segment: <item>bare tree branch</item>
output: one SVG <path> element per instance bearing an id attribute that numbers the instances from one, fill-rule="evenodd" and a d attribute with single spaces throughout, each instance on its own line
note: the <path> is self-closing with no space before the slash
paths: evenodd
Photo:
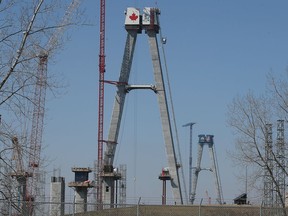
<path id="1" fill-rule="evenodd" d="M 17 65 L 20 58 L 23 52 L 24 48 L 25 45 L 28 37 L 31 31 L 35 20 L 38 13 L 40 9 L 42 4 L 43 4 L 44 0 L 40 0 L 35 10 L 33 16 L 32 14 L 31 20 L 25 32 L 23 32 L 23 37 L 18 50 L 17 51 L 16 57 L 14 62 L 12 64 L 10 68 L 10 69 L 6 75 L 0 83 L 0 90 L 1 90 L 7 81 Z"/>

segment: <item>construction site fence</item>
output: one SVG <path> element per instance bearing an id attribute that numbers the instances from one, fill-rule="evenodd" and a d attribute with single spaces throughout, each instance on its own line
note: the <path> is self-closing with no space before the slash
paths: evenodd
<path id="1" fill-rule="evenodd" d="M 34 203 L 34 211 L 33 215 L 21 209 L 27 204 L 24 202 L 13 203 L 6 200 L 1 201 L 0 215 L 7 216 L 59 216 L 152 216 L 150 215 L 157 216 L 288 216 L 288 208 L 282 208 L 248 205 L 154 205 L 134 204 L 100 205 L 89 203 L 58 203 L 44 202 Z"/>

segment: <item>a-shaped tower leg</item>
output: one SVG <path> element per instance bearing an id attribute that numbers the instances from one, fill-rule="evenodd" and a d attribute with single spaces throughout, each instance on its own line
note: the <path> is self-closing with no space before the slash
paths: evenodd
<path id="1" fill-rule="evenodd" d="M 130 90 L 137 89 L 151 89 L 157 94 L 160 112 L 163 133 L 168 161 L 169 171 L 171 178 L 172 191 L 174 196 L 175 203 L 181 204 L 183 203 L 182 198 L 174 147 L 169 114 L 163 78 L 159 52 L 157 41 L 157 34 L 159 31 L 159 25 L 158 20 L 159 10 L 154 8 L 145 8 L 143 16 L 140 14 L 138 9 L 132 8 L 128 8 L 126 14 L 125 27 L 127 31 L 127 36 L 126 43 L 120 76 L 118 82 L 114 82 L 117 86 L 117 92 L 115 97 L 114 104 L 108 137 L 108 138 L 104 156 L 104 166 L 103 171 L 111 172 L 113 169 L 113 164 L 121 121 L 126 95 Z M 157 83 L 153 86 L 149 85 L 128 85 L 133 56 L 136 42 L 137 34 L 142 32 L 144 28 L 149 38 L 150 51 L 153 65 L 155 81 Z M 103 178 L 103 187 L 109 191 L 109 187 L 113 187 L 113 183 L 107 179 Z M 103 198 L 104 204 L 110 201 L 113 194 L 105 193 Z"/>
<path id="2" fill-rule="evenodd" d="M 195 168 L 194 169 L 194 173 L 191 198 L 191 203 L 193 204 L 195 200 L 197 184 L 200 171 L 203 170 L 208 170 L 212 172 L 214 177 L 215 184 L 217 196 L 217 201 L 219 204 L 223 204 L 223 198 L 221 185 L 220 181 L 220 177 L 218 171 L 218 170 L 215 153 L 214 148 L 214 144 L 213 135 L 199 135 L 198 151 L 197 164 Z M 201 168 L 201 163 L 203 152 L 203 147 L 204 145 L 208 145 L 211 162 L 211 168 L 204 168 L 206 169 Z"/>

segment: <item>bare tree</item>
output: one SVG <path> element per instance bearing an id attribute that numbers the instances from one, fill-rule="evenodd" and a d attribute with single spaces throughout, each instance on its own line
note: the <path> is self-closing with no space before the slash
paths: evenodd
<path id="1" fill-rule="evenodd" d="M 38 62 L 38 55 L 44 49 L 56 28 L 61 28 L 58 25 L 65 8 L 59 0 L 35 0 L 28 3 L 25 1 L 3 1 L 0 5 L 0 13 L 3 18 L 0 22 L 0 49 L 2 54 L 0 58 L 0 105 L 1 109 L 7 109 L 12 110 L 14 114 L 23 113 L 21 111 L 26 102 L 31 100 L 36 78 L 35 73 Z M 49 47 L 49 58 L 52 57 L 51 53 L 59 48 L 60 43 L 54 43 L 52 47 Z"/>
<path id="2" fill-rule="evenodd" d="M 78 22 L 78 17 L 73 19 L 65 20 L 64 25 L 61 21 L 68 8 L 67 2 L 59 0 L 34 0 L 28 1 L 11 0 L 7 1 L 0 1 L 0 49 L 1 53 L 0 58 L 0 200 L 6 200 L 11 198 L 11 194 L 7 182 L 10 178 L 9 174 L 15 169 L 12 159 L 13 148 L 11 140 L 12 136 L 17 136 L 21 142 L 23 158 L 29 153 L 28 148 L 29 124 L 31 124 L 31 115 L 33 103 L 34 91 L 37 80 L 37 71 L 39 55 L 44 51 L 49 54 L 50 60 L 59 48 L 60 50 L 65 40 L 60 34 L 55 36 L 55 32 L 64 27 L 68 27 Z M 53 89 L 54 83 L 49 83 L 49 78 L 46 83 Z M 7 205 L 6 208 L 0 214 L 5 215 L 5 210 L 7 213 Z M 0 211 L 2 210 L 3 206 L 0 206 Z"/>
<path id="3" fill-rule="evenodd" d="M 262 196 L 263 201 L 263 177 L 268 175 L 273 185 L 274 194 L 281 198 L 280 201 L 281 207 L 285 208 L 285 201 L 277 177 L 278 173 L 275 170 L 275 166 L 279 170 L 287 175 L 286 168 L 283 163 L 283 158 L 279 158 L 279 153 L 275 147 L 271 146 L 267 146 L 267 125 L 271 124 L 280 118 L 287 119 L 288 103 L 288 83 L 269 74 L 268 79 L 268 86 L 266 94 L 263 96 L 256 96 L 251 92 L 241 97 L 239 96 L 235 98 L 228 107 L 228 123 L 232 128 L 235 133 L 236 141 L 235 139 L 236 150 L 231 154 L 235 160 L 236 163 L 241 166 L 248 166 L 253 167 L 254 172 L 250 177 L 251 184 L 258 189 Z M 270 156 L 266 157 L 268 153 Z"/>
<path id="4" fill-rule="evenodd" d="M 241 97 L 239 96 L 233 100 L 228 109 L 228 123 L 234 130 L 236 137 L 236 150 L 233 156 L 235 160 L 239 165 L 246 166 L 253 164 L 257 165 L 260 170 L 265 166 L 265 126 L 267 122 L 270 122 L 269 112 L 269 108 L 265 105 L 269 104 L 264 102 L 268 100 L 263 97 L 260 99 L 256 98 L 250 91 L 246 96 Z"/>
<path id="5" fill-rule="evenodd" d="M 269 73 L 267 76 L 268 86 L 268 91 L 272 99 L 273 105 L 277 113 L 277 115 L 284 119 L 287 123 L 288 119 L 288 69 L 285 74 L 281 74 L 281 76 L 277 78 L 273 73 Z"/>

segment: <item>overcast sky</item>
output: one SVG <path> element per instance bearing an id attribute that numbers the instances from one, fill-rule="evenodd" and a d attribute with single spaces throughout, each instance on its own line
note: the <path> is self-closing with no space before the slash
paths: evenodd
<path id="1" fill-rule="evenodd" d="M 259 93 L 264 93 L 266 81 L 265 75 L 269 72 L 282 73 L 286 70 L 288 57 L 287 30 L 288 10 L 288 2 L 284 0 L 273 1 L 265 0 L 184 0 L 180 1 L 154 0 L 139 1 L 125 0 L 106 0 L 106 80 L 118 80 L 126 38 L 126 32 L 124 28 L 124 12 L 127 7 L 158 7 L 161 11 L 160 19 L 162 33 L 167 39 L 165 51 L 170 79 L 181 150 L 185 179 L 188 188 L 189 129 L 181 126 L 189 122 L 196 122 L 193 132 L 193 164 L 196 166 L 198 134 L 213 134 L 214 138 L 224 199 L 228 203 L 232 203 L 233 199 L 245 191 L 245 181 L 239 180 L 237 174 L 246 172 L 232 165 L 228 152 L 234 150 L 234 138 L 231 130 L 226 123 L 227 106 L 235 96 L 245 94 L 250 90 Z M 53 168 L 60 169 L 67 182 L 73 181 L 74 177 L 70 167 L 93 167 L 93 163 L 97 158 L 98 89 L 99 19 L 99 1 L 84 0 L 82 6 L 89 25 L 80 27 L 70 32 L 70 40 L 63 51 L 57 56 L 56 61 L 49 65 L 49 73 L 57 74 L 63 81 L 64 88 L 61 95 L 55 99 L 50 94 L 47 98 L 47 109 L 43 142 L 44 147 L 42 153 L 49 158 L 48 177 L 53 174 Z M 127 164 L 127 200 L 133 202 L 141 196 L 145 202 L 154 201 L 160 203 L 162 186 L 158 177 L 162 168 L 167 166 L 157 99 L 152 90 L 131 91 L 127 96 L 118 143 L 115 165 Z M 154 84 L 153 73 L 147 37 L 143 32 L 138 37 L 130 80 L 130 84 Z M 196 201 L 209 195 L 215 203 L 215 187 L 211 171 L 202 171 L 199 176 Z M 106 84 L 105 89 L 105 107 L 104 138 L 107 138 L 114 96 L 116 90 L 115 86 Z M 203 168 L 210 166 L 210 158 L 206 147 L 203 153 Z M 170 185 L 168 183 L 168 195 L 171 199 Z M 72 190 L 67 188 L 67 194 L 72 194 Z"/>

